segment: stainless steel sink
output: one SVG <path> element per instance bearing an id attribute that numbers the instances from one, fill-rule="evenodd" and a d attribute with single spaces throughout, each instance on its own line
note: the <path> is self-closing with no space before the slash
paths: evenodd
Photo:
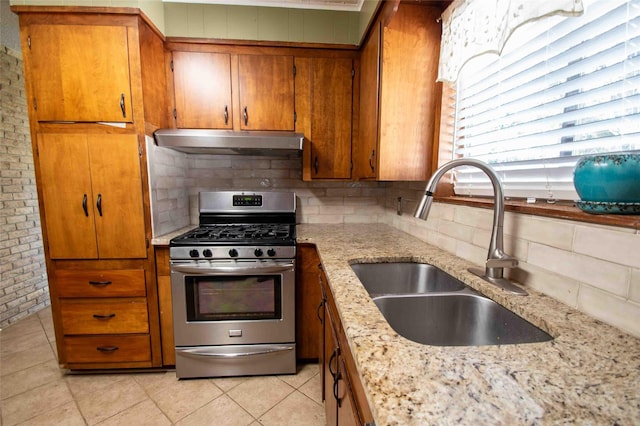
<path id="1" fill-rule="evenodd" d="M 408 294 L 456 291 L 464 289 L 467 285 L 434 266 L 427 264 L 407 262 L 398 262 L 396 263 L 366 263 L 352 264 L 351 267 L 365 288 L 372 297 L 388 294 Z"/>
<path id="2" fill-rule="evenodd" d="M 492 300 L 480 294 L 462 282 L 436 267 L 428 264 L 409 262 L 396 262 L 392 263 L 368 263 L 352 264 L 351 267 L 391 327 L 399 334 L 417 343 L 439 346 L 474 346 L 542 342 L 552 340 L 550 335 Z"/>
<path id="3" fill-rule="evenodd" d="M 497 303 L 470 290 L 466 290 L 462 292 L 437 294 L 381 296 L 373 299 L 376 304 L 390 325 L 399 334 L 417 343 L 439 346 L 466 346 L 497 345 L 542 342 L 552 340 L 551 336 Z"/>

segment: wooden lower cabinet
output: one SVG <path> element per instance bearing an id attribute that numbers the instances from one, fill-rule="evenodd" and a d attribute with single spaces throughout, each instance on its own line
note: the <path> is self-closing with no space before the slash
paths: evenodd
<path id="1" fill-rule="evenodd" d="M 319 276 L 321 285 L 323 313 L 319 316 L 323 332 L 322 334 L 320 364 L 322 379 L 322 387 L 325 406 L 326 423 L 330 426 L 370 425 L 374 422 L 372 413 L 367 401 L 346 336 L 343 329 L 333 297 L 324 272 L 320 269 Z"/>
<path id="2" fill-rule="evenodd" d="M 320 349 L 321 333 L 321 326 L 318 315 L 320 310 L 321 292 L 319 281 L 319 271 L 318 266 L 320 262 L 315 246 L 311 244 L 298 244 L 296 260 L 296 342 L 297 360 L 317 361 Z"/>
<path id="3" fill-rule="evenodd" d="M 162 359 L 163 366 L 171 366 L 175 365 L 175 350 L 173 326 L 172 304 L 171 283 L 170 268 L 169 247 L 165 246 L 156 246 L 155 250 L 158 296 L 160 324 Z"/>
<path id="4" fill-rule="evenodd" d="M 149 334 L 141 335 L 124 336 L 116 335 L 92 336 L 72 336 L 64 338 L 64 345 L 68 363 L 112 363 L 135 362 L 147 362 L 151 361 L 151 351 Z"/>
<path id="5" fill-rule="evenodd" d="M 153 288 L 155 281 L 144 261 L 123 261 L 55 262 L 52 266 L 53 271 L 50 275 L 50 287 L 59 363 L 65 368 L 74 370 L 95 369 L 147 368 L 160 366 L 156 292 Z"/>

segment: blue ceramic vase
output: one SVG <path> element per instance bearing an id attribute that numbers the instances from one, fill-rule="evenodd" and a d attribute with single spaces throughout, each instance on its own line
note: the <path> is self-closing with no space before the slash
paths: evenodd
<path id="1" fill-rule="evenodd" d="M 640 151 L 622 152 L 616 153 L 587 155 L 580 158 L 576 164 L 574 171 L 574 186 L 582 201 L 613 203 L 640 203 Z"/>

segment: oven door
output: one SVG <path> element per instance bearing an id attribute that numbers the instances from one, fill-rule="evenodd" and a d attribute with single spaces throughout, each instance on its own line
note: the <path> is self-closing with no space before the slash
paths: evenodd
<path id="1" fill-rule="evenodd" d="M 251 260 L 235 260 L 233 261 L 171 261 L 172 296 L 175 346 L 180 347 L 259 344 L 268 343 L 293 343 L 295 339 L 295 261 Z"/>

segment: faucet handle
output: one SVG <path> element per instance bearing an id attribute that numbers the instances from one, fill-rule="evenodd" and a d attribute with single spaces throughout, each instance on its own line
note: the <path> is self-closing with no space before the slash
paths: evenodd
<path id="1" fill-rule="evenodd" d="M 514 268 L 518 266 L 518 261 L 516 258 L 505 253 L 500 249 L 498 249 L 491 253 L 487 260 L 486 265 L 487 268 Z"/>
<path id="2" fill-rule="evenodd" d="M 498 259 L 488 259 L 486 263 L 486 267 L 491 268 L 514 268 L 518 266 L 518 260 L 514 258 L 510 257 Z"/>

